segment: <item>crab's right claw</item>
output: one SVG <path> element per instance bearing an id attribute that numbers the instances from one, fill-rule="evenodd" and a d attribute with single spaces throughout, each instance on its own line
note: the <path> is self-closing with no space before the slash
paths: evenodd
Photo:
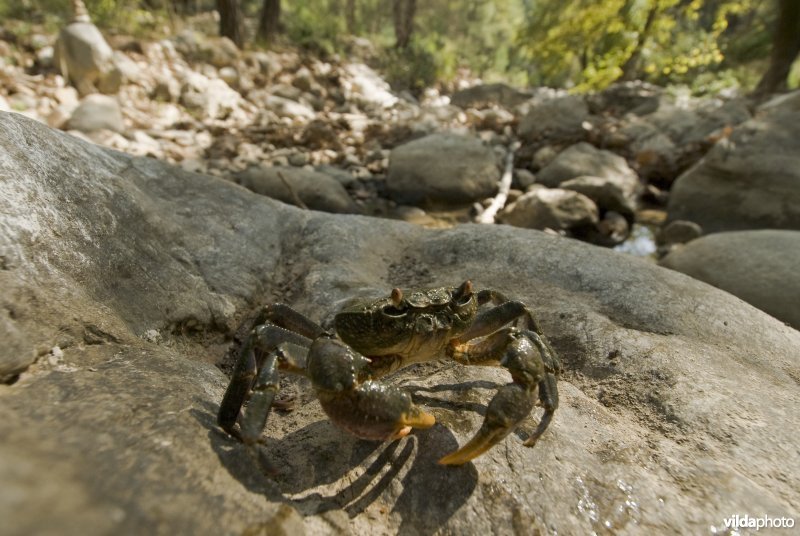
<path id="1" fill-rule="evenodd" d="M 440 459 L 439 463 L 445 465 L 461 465 L 477 457 L 502 440 L 520 424 L 531 412 L 535 405 L 536 397 L 536 388 L 531 391 L 517 383 L 510 383 L 500 388 L 488 405 L 484 422 L 481 428 L 469 442 L 458 450 Z"/>

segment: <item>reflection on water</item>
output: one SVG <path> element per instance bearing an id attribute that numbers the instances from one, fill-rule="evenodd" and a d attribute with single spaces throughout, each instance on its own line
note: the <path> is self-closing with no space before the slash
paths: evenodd
<path id="1" fill-rule="evenodd" d="M 653 258 L 656 251 L 654 232 L 652 228 L 646 225 L 634 223 L 631 234 L 625 242 L 614 247 L 615 251 L 631 254 L 635 256 Z"/>

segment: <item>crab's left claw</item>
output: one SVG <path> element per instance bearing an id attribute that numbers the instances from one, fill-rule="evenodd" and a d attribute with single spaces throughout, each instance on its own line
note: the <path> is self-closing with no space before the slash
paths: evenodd
<path id="1" fill-rule="evenodd" d="M 425 412 L 413 403 L 409 394 L 393 386 L 370 380 L 360 384 L 348 390 L 334 391 L 317 390 L 318 398 L 323 408 L 333 422 L 359 438 L 371 440 L 398 439 L 409 434 L 413 428 L 429 428 L 435 424 L 435 417 Z"/>
<path id="2" fill-rule="evenodd" d="M 458 450 L 440 459 L 439 463 L 445 465 L 461 465 L 477 457 L 502 440 L 511 432 L 531 413 L 536 401 L 536 389 L 530 390 L 518 383 L 510 383 L 500 388 L 488 405 L 484 423 L 474 437 L 465 445 Z"/>

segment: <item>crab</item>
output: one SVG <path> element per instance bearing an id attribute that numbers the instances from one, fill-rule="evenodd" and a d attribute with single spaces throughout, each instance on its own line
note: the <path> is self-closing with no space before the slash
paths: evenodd
<path id="1" fill-rule="evenodd" d="M 559 359 L 545 338 L 530 309 L 524 303 L 507 299 L 502 293 L 492 290 L 475 291 L 469 280 L 459 286 L 412 290 L 393 289 L 388 297 L 350 304 L 334 316 L 335 332 L 328 331 L 284 303 L 263 307 L 250 334 L 245 338 L 219 410 L 218 424 L 229 434 L 250 446 L 259 442 L 279 388 L 279 370 L 308 377 L 324 411 L 335 424 L 361 439 L 390 440 L 405 436 L 415 428 L 424 429 L 435 425 L 435 417 L 413 403 L 409 393 L 380 379 L 410 364 L 446 358 L 465 365 L 501 366 L 507 369 L 513 381 L 499 388 L 488 405 L 483 424 L 473 438 L 462 447 L 438 460 L 443 465 L 461 465 L 484 453 L 518 427 L 538 404 L 545 410 L 536 429 L 523 443 L 532 447 L 547 428 L 558 406 L 557 375 L 561 370 Z"/>

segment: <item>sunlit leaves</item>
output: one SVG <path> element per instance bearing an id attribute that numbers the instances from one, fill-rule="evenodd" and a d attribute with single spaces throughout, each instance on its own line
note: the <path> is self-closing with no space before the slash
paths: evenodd
<path id="1" fill-rule="evenodd" d="M 528 14 L 527 22 L 517 35 L 517 43 L 524 51 L 525 57 L 532 65 L 533 83 L 572 86 L 579 90 L 601 88 L 620 78 L 628 70 L 635 70 L 634 76 L 660 82 L 685 82 L 700 73 L 722 68 L 726 60 L 726 51 L 731 43 L 742 36 L 765 32 L 764 24 L 748 27 L 740 21 L 747 18 L 752 19 L 759 9 L 765 10 L 763 1 L 755 0 L 613 0 L 598 2 L 590 0 L 538 0 Z M 734 61 L 727 64 L 735 64 L 742 51 L 733 47 Z M 734 33 L 731 28 L 731 21 L 740 22 Z"/>

